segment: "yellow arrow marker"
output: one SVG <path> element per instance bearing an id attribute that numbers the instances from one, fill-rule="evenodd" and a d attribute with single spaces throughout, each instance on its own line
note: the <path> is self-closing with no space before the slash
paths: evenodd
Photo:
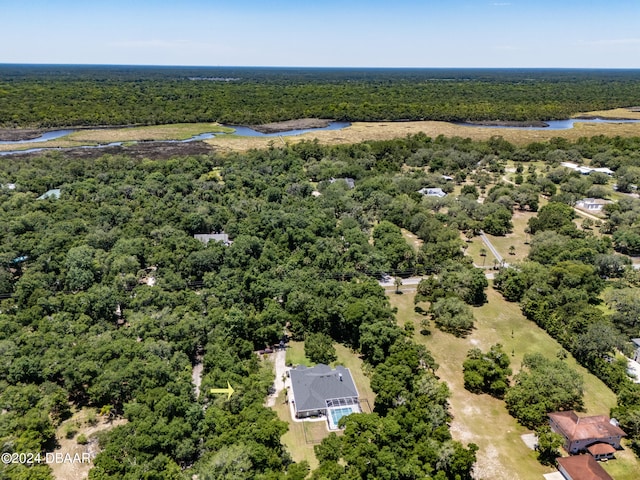
<path id="1" fill-rule="evenodd" d="M 229 383 L 230 382 L 227 382 L 228 386 L 227 388 L 215 388 L 210 390 L 210 393 L 215 394 L 228 394 L 228 401 L 234 392 L 234 390 Z"/>

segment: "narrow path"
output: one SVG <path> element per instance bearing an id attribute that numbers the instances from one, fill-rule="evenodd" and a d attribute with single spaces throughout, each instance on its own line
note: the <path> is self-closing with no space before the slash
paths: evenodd
<path id="1" fill-rule="evenodd" d="M 287 370 L 286 363 L 286 349 L 278 349 L 272 355 L 272 359 L 275 369 L 275 377 L 274 384 L 275 392 L 267 397 L 266 406 L 273 407 L 275 404 L 280 392 L 286 388 L 286 374 Z"/>
<path id="2" fill-rule="evenodd" d="M 508 264 L 504 263 L 503 264 L 504 260 L 503 258 L 500 254 L 495 248 L 484 232 L 480 232 L 480 236 L 485 245 L 487 246 L 494 256 L 499 263 L 505 265 L 503 266 L 508 266 Z"/>
<path id="3" fill-rule="evenodd" d="M 192 370 L 192 383 L 194 384 L 194 388 L 197 399 L 200 394 L 200 386 L 202 381 L 203 369 L 202 357 L 197 357 L 197 362 L 194 366 Z"/>
<path id="4" fill-rule="evenodd" d="M 595 221 L 602 221 L 603 219 L 589 213 L 583 211 L 575 207 L 573 207 L 573 210 L 579 215 L 584 217 L 589 218 Z"/>

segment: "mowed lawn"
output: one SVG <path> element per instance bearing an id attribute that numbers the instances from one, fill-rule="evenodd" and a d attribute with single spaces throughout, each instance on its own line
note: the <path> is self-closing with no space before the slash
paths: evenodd
<path id="1" fill-rule="evenodd" d="M 504 236 L 495 236 L 487 234 L 487 236 L 493 245 L 507 263 L 515 263 L 523 260 L 527 257 L 529 250 L 529 244 L 530 236 L 525 232 L 529 219 L 537 215 L 537 212 L 523 212 L 515 210 L 512 221 L 514 227 L 512 232 Z M 513 255 L 509 252 L 512 245 L 515 249 Z M 481 242 L 481 239 L 477 239 Z"/>
<path id="2" fill-rule="evenodd" d="M 524 354 L 539 352 L 553 359 L 562 347 L 544 331 L 523 317 L 517 304 L 506 302 L 498 292 L 489 287 L 487 291 L 488 303 L 474 310 L 476 329 L 467 338 L 459 338 L 443 333 L 431 325 L 431 335 L 425 336 L 419 333 L 422 316 L 414 312 L 413 293 L 398 295 L 388 292 L 391 304 L 398 308 L 397 319 L 402 326 L 407 320 L 413 321 L 416 327 L 416 341 L 424 345 L 430 350 L 440 367 L 436 373 L 442 380 L 447 382 L 452 393 L 450 401 L 453 418 L 451 428 L 453 436 L 464 443 L 475 442 L 480 448 L 475 469 L 477 479 L 489 480 L 496 479 L 541 480 L 543 474 L 555 470 L 539 464 L 533 451 L 526 446 L 519 436 L 530 431 L 517 423 L 507 412 L 503 402 L 486 395 L 475 395 L 465 390 L 463 385 L 462 364 L 469 349 L 476 347 L 486 350 L 495 343 L 501 343 L 512 360 L 512 368 L 516 374 L 520 369 Z M 567 364 L 581 373 L 585 382 L 585 400 L 586 414 L 607 414 L 616 402 L 615 395 L 599 380 L 577 364 L 572 357 L 568 355 Z M 640 464 L 629 449 L 617 454 L 618 459 L 604 467 L 614 473 L 615 480 L 630 480 L 636 478 L 640 468 Z"/>

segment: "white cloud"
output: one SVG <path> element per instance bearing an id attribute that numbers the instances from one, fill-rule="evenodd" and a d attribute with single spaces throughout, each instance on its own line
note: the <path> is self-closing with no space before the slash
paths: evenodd
<path id="1" fill-rule="evenodd" d="M 490 4 L 491 6 L 498 7 L 510 6 L 513 4 L 509 2 L 495 2 Z"/>

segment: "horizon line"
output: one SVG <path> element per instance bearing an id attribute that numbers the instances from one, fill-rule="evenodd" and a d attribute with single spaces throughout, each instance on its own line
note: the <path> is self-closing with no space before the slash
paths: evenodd
<path id="1" fill-rule="evenodd" d="M 367 70 L 379 69 L 380 70 L 640 70 L 640 67 L 567 67 L 547 66 L 543 67 L 519 66 L 513 67 L 477 66 L 334 66 L 328 65 L 308 66 L 286 65 L 190 65 L 168 64 L 90 63 L 46 63 L 0 62 L 0 67 L 9 66 L 71 67 L 139 67 L 162 68 L 225 68 L 268 69 L 318 69 Z"/>

